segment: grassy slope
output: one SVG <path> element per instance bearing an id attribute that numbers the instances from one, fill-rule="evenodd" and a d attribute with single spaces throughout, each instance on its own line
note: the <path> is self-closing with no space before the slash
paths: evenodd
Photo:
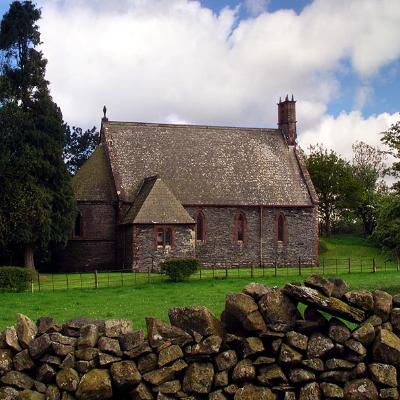
<path id="1" fill-rule="evenodd" d="M 140 285 L 133 287 L 102 289 L 97 290 L 89 289 L 64 291 L 14 294 L 10 293 L 0 293 L 0 330 L 7 325 L 14 324 L 16 312 L 21 312 L 35 319 L 43 315 L 51 316 L 61 321 L 77 316 L 85 316 L 95 318 L 122 318 L 131 319 L 135 327 L 144 327 L 144 317 L 149 316 L 156 316 L 167 320 L 167 312 L 170 307 L 196 304 L 207 306 L 218 316 L 223 309 L 225 294 L 230 291 L 240 291 L 246 284 L 256 279 L 245 278 L 193 281 L 176 284 L 164 282 Z M 393 294 L 400 293 L 400 273 L 392 272 L 379 272 L 375 274 L 368 272 L 362 274 L 358 273 L 340 275 L 348 282 L 350 288 L 383 289 Z M 379 256 L 379 250 L 366 246 L 360 246 L 360 242 L 353 238 L 336 237 L 329 240 L 330 248 L 324 256 L 328 257 L 349 255 L 343 251 L 360 252 L 360 256 L 366 252 L 371 256 Z M 256 280 L 270 286 L 283 286 L 287 281 L 300 280 L 297 275 L 262 278 Z"/>
<path id="2" fill-rule="evenodd" d="M 334 235 L 330 238 L 321 238 L 326 244 L 328 251 L 322 254 L 321 257 L 330 258 L 349 258 L 347 257 L 356 258 L 375 258 L 378 260 L 383 261 L 387 259 L 387 257 L 367 239 L 359 236 L 349 235 L 341 234 L 343 235 Z"/>

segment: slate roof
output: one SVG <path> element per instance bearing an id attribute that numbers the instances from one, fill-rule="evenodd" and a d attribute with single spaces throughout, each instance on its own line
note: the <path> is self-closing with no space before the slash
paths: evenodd
<path id="1" fill-rule="evenodd" d="M 132 205 L 128 211 L 124 219 L 124 223 L 145 224 L 194 224 L 195 222 L 182 205 L 159 177 L 156 176 L 145 179 Z"/>
<path id="2" fill-rule="evenodd" d="M 280 130 L 276 129 L 223 127 L 103 121 L 102 128 L 102 137 L 107 146 L 108 154 L 115 183 L 120 199 L 124 201 L 133 202 L 145 178 L 155 175 L 160 177 L 182 205 L 237 205 L 312 206 L 317 200 L 311 181 L 307 177 L 296 150 L 294 146 L 288 146 Z"/>
<path id="3" fill-rule="evenodd" d="M 78 201 L 94 201 L 109 202 L 116 199 L 113 179 L 110 166 L 106 155 L 104 146 L 100 144 L 91 156 L 82 166 L 75 175 L 72 180 L 72 185 L 75 196 Z"/>

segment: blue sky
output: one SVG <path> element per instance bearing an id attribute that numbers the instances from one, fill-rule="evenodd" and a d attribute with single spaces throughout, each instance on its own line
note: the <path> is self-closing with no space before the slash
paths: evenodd
<path id="1" fill-rule="evenodd" d="M 298 101 L 299 140 L 303 148 L 320 141 L 349 157 L 353 141 L 362 140 L 375 145 L 379 144 L 379 134 L 399 118 L 400 104 L 400 9 L 398 0 L 204 0 L 198 2 L 189 0 L 37 0 L 44 14 L 40 24 L 44 54 L 48 61 L 47 75 L 53 96 L 61 108 L 67 122 L 85 127 L 99 124 L 103 104 L 107 104 L 111 119 L 258 126 L 276 126 L 276 103 L 280 96 L 293 93 Z M 1 0 L 0 13 L 5 13 L 11 1 Z"/>

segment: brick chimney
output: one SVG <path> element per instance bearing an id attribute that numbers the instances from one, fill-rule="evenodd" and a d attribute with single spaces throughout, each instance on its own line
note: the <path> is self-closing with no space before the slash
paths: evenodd
<path id="1" fill-rule="evenodd" d="M 278 126 L 282 131 L 289 145 L 296 145 L 297 134 L 296 131 L 296 102 L 293 97 L 289 101 L 288 94 L 284 101 L 279 100 L 278 107 Z"/>

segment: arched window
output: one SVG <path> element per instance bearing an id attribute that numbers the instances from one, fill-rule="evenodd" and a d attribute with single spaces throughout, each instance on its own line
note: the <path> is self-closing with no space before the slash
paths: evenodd
<path id="1" fill-rule="evenodd" d="M 239 214 L 237 221 L 237 240 L 240 241 L 244 241 L 244 218 L 242 214 Z"/>
<path id="2" fill-rule="evenodd" d="M 277 216 L 276 221 L 276 240 L 279 242 L 286 242 L 286 221 L 285 217 L 283 213 L 279 213 Z"/>
<path id="3" fill-rule="evenodd" d="M 80 212 L 79 212 L 76 217 L 75 220 L 74 231 L 74 235 L 75 237 L 79 237 L 82 236 L 82 216 Z"/>
<path id="4" fill-rule="evenodd" d="M 205 217 L 204 215 L 200 210 L 195 217 L 196 225 L 196 240 L 199 241 L 205 241 Z"/>
<path id="5" fill-rule="evenodd" d="M 242 243 L 246 242 L 247 236 L 247 222 L 245 216 L 242 212 L 238 212 L 235 217 L 234 234 L 234 241 Z"/>

